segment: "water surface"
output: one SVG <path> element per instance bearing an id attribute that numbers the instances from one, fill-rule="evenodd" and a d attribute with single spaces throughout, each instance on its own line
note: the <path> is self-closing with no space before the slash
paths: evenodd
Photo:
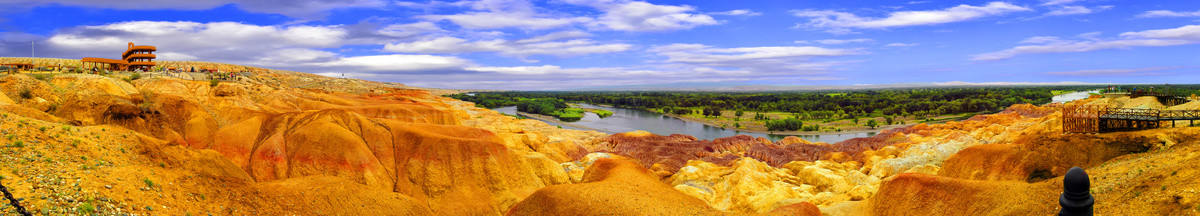
<path id="1" fill-rule="evenodd" d="M 1094 90 L 1088 91 L 1083 91 L 1067 93 L 1059 95 L 1053 97 L 1051 103 L 1063 103 L 1075 100 L 1084 99 L 1088 98 L 1091 93 L 1099 93 L 1101 89 Z"/>
<path id="2" fill-rule="evenodd" d="M 716 138 L 740 135 L 748 135 L 758 137 L 765 137 L 774 141 L 784 138 L 789 135 L 776 135 L 753 132 L 745 132 L 706 125 L 702 123 L 687 121 L 681 119 L 643 110 L 612 107 L 604 107 L 587 104 L 577 104 L 584 108 L 602 109 L 614 112 L 612 116 L 601 118 L 597 115 L 588 111 L 580 121 L 569 123 L 609 133 L 619 133 L 640 130 L 662 135 L 679 134 L 691 135 L 699 139 L 711 140 Z M 853 138 L 874 136 L 876 132 L 861 132 L 857 133 L 832 134 L 828 135 L 792 135 L 813 142 L 820 142 L 833 143 Z M 510 106 L 493 109 L 499 112 L 516 115 L 516 106 Z M 571 129 L 587 130 L 587 129 L 551 122 L 546 122 L 552 125 L 556 125 Z"/>

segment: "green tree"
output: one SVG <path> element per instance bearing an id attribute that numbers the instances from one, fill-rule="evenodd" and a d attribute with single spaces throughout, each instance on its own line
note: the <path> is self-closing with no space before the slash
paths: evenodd
<path id="1" fill-rule="evenodd" d="M 720 116 L 722 111 L 720 108 L 711 106 L 709 107 L 705 107 L 703 110 L 703 114 L 706 116 Z"/>
<path id="2" fill-rule="evenodd" d="M 769 131 L 793 131 L 801 129 L 803 127 L 803 123 L 801 120 L 793 118 L 786 118 L 788 119 L 774 120 L 766 121 L 766 125 Z"/>
<path id="3" fill-rule="evenodd" d="M 878 126 L 878 122 L 875 119 L 871 119 L 867 122 L 867 126 L 871 127 L 873 129 L 877 127 Z"/>
<path id="4" fill-rule="evenodd" d="M 686 115 L 694 113 L 692 109 L 684 108 L 680 107 L 680 108 L 673 109 L 673 113 L 677 115 Z"/>
<path id="5" fill-rule="evenodd" d="M 738 109 L 737 111 L 736 109 L 735 116 L 736 116 L 740 118 L 741 117 L 744 115 L 744 111 L 740 109 Z"/>
<path id="6" fill-rule="evenodd" d="M 892 125 L 895 121 L 894 117 L 890 116 L 887 116 L 885 119 L 885 120 L 887 124 L 888 125 Z"/>

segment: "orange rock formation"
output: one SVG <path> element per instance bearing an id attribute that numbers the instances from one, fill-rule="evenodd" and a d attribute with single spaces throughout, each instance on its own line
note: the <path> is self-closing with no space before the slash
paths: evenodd
<path id="1" fill-rule="evenodd" d="M 88 196 L 105 198 L 104 212 L 150 213 L 156 208 L 170 212 L 257 213 L 284 214 L 324 212 L 334 214 L 368 213 L 379 207 L 408 214 L 471 215 L 499 215 L 536 190 L 550 185 L 571 183 L 570 177 L 560 165 L 586 155 L 583 145 L 602 133 L 558 129 L 534 120 L 518 120 L 456 100 L 436 96 L 422 90 L 384 83 L 334 80 L 346 85 L 317 85 L 303 89 L 294 87 L 322 77 L 286 71 L 264 71 L 242 82 L 225 82 L 211 88 L 207 82 L 197 82 L 157 76 L 129 82 L 114 78 L 85 74 L 64 74 L 44 82 L 21 74 L 0 78 L 0 88 L 5 94 L 0 106 L 3 113 L 50 128 L 71 127 L 98 131 L 102 136 L 77 136 L 78 142 L 106 146 L 122 141 L 122 149 L 93 149 L 86 154 L 99 154 L 119 163 L 106 163 L 105 172 L 117 172 L 120 179 L 108 179 L 118 187 L 138 190 L 143 176 L 156 176 L 146 182 L 161 182 L 140 194 L 147 197 L 165 193 L 193 195 L 164 199 L 124 199 L 122 192 L 90 187 Z M 39 140 L 37 147 L 3 149 L 12 154 L 61 154 L 54 151 L 61 146 L 44 146 L 45 134 L 32 137 L 13 137 L 31 145 L 32 140 Z M 0 170 L 8 181 L 35 182 L 38 177 L 13 170 Z M 198 196 L 210 197 L 226 209 L 213 209 L 191 203 Z M 29 201 L 34 209 L 58 206 L 56 197 Z M 40 133 L 36 128 L 20 123 L 13 130 Z M 118 134 L 135 140 L 108 140 L 108 134 Z M 307 197 L 299 200 L 263 201 L 284 197 Z M 93 173 L 79 178 L 107 178 Z M 37 194 L 38 190 L 17 192 L 26 195 Z M 29 98 L 22 98 L 21 91 L 29 91 Z M 11 183 L 19 186 L 39 184 Z"/>

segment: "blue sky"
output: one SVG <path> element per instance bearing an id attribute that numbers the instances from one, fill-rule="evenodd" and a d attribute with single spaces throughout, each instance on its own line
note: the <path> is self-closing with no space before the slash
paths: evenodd
<path id="1" fill-rule="evenodd" d="M 649 85 L 682 82 L 792 85 L 842 85 L 929 82 L 1010 83 L 1017 82 L 1162 83 L 1196 83 L 1200 78 L 1200 1 L 1031 0 L 1027 1 L 749 1 L 491 0 L 465 1 L 313 0 L 201 0 L 179 1 L 121 0 L 7 0 L 0 3 L 0 56 L 30 56 L 30 42 L 36 43 L 39 58 L 117 57 L 127 42 L 159 46 L 159 60 L 198 60 L 250 65 L 439 88 L 540 90 L 622 85 Z"/>

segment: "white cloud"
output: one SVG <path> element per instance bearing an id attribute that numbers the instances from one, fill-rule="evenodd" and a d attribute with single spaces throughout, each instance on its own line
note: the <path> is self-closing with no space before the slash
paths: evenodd
<path id="1" fill-rule="evenodd" d="M 1045 16 L 1053 16 L 1076 15 L 1087 14 L 1099 12 L 1111 9 L 1114 6 L 1108 5 L 1103 6 L 1099 6 L 1090 8 L 1082 6 L 1062 6 L 1055 9 L 1051 11 L 1046 13 Z"/>
<path id="2" fill-rule="evenodd" d="M 1102 33 L 1097 31 L 1098 32 L 1093 32 L 1083 33 L 1076 35 L 1077 38 L 1081 38 L 1082 39 L 1098 41 L 1101 40 L 1099 37 Z"/>
<path id="3" fill-rule="evenodd" d="M 1044 6 L 1059 5 L 1072 3 L 1076 2 L 1081 1 L 1083 0 L 1044 0 L 1044 3 L 1040 4 Z"/>
<path id="4" fill-rule="evenodd" d="M 863 38 L 858 38 L 856 39 L 829 39 L 817 40 L 816 42 L 823 44 L 830 44 L 835 45 L 839 44 L 856 43 L 866 43 L 875 41 L 873 39 Z"/>
<path id="5" fill-rule="evenodd" d="M 840 63 L 836 62 L 815 62 L 812 58 L 823 57 L 831 57 L 863 54 L 863 52 L 853 49 L 835 49 L 807 46 L 752 47 L 718 48 L 700 44 L 671 44 L 652 47 L 648 51 L 667 58 L 664 62 L 671 66 L 673 71 L 690 71 L 700 76 L 707 74 L 720 77 L 742 77 L 756 79 L 778 79 L 782 78 L 807 80 L 829 78 L 833 77 L 829 68 Z"/>
<path id="6" fill-rule="evenodd" d="M 1152 11 L 1148 11 L 1144 13 L 1137 16 L 1137 17 L 1142 18 L 1168 17 L 1200 17 L 1200 10 L 1196 11 L 1188 12 L 1186 11 L 1180 12 L 1165 10 L 1156 10 Z"/>
<path id="7" fill-rule="evenodd" d="M 197 60 L 259 66 L 283 69 L 294 69 L 307 72 L 344 72 L 348 71 L 369 74 L 383 74 L 399 72 L 461 71 L 463 67 L 475 66 L 470 61 L 456 57 L 429 55 L 418 55 L 400 54 L 345 57 L 337 53 L 325 50 L 360 44 L 356 38 L 340 25 L 324 26 L 293 25 L 289 26 L 262 26 L 242 23 L 224 22 L 201 23 L 195 22 L 177 22 L 135 21 L 93 26 L 83 26 L 62 30 L 44 41 L 46 52 L 63 57 L 99 57 L 116 58 L 129 42 L 157 46 L 160 60 Z M 431 30 L 427 24 L 417 24 L 383 27 L 380 32 L 391 31 L 399 36 L 407 36 L 406 30 L 392 31 L 406 28 Z"/>
<path id="8" fill-rule="evenodd" d="M 391 55 L 380 55 L 366 56 L 346 57 L 327 62 L 313 63 L 311 65 L 326 67 L 347 68 L 353 71 L 382 72 L 418 72 L 434 70 L 452 70 L 471 65 L 469 61 L 455 57 L 451 57 L 430 55 L 411 55 L 393 54 Z"/>
<path id="9" fill-rule="evenodd" d="M 478 41 L 468 42 L 468 40 L 454 37 L 441 37 L 430 40 L 427 40 L 404 43 L 386 44 L 383 50 L 393 52 L 416 53 L 441 54 L 450 54 L 480 52 L 499 51 L 504 48 L 502 44 L 507 42 L 499 39 L 486 41 Z"/>
<path id="10" fill-rule="evenodd" d="M 1031 37 L 1021 41 L 1018 43 L 1023 43 L 1038 44 L 1047 43 L 1058 42 L 1062 40 L 1058 37 L 1050 36 L 1034 36 L 1036 37 Z"/>
<path id="11" fill-rule="evenodd" d="M 445 31 L 432 22 L 415 22 L 417 23 L 399 24 L 395 24 L 389 25 L 377 30 L 376 32 L 383 35 L 395 37 L 413 37 L 435 32 L 441 32 Z"/>
<path id="12" fill-rule="evenodd" d="M 429 20 L 447 20 L 465 28 L 476 29 L 524 28 L 525 29 L 546 29 L 562 27 L 576 23 L 592 21 L 590 18 L 582 17 L 567 17 L 563 18 L 551 17 L 539 17 L 537 14 L 516 12 L 470 12 L 470 13 L 447 15 L 426 15 L 420 17 Z"/>
<path id="13" fill-rule="evenodd" d="M 1083 52 L 1110 49 L 1122 49 L 1149 46 L 1171 46 L 1200 43 L 1200 25 L 1190 25 L 1172 29 L 1151 30 L 1136 32 L 1127 32 L 1120 34 L 1120 38 L 1115 39 L 1103 40 L 1096 38 L 1099 34 L 1087 33 L 1078 36 L 1089 40 L 1070 40 L 1045 36 L 1028 38 L 1020 43 L 1037 44 L 1018 46 L 1010 49 L 994 52 L 975 55 L 974 60 L 984 61 L 1010 59 L 1023 54 L 1052 53 Z"/>
<path id="14" fill-rule="evenodd" d="M 531 29 L 535 30 L 557 28 L 585 22 L 590 22 L 593 18 L 583 17 L 576 17 L 539 13 L 537 8 L 533 3 L 526 0 L 480 0 L 476 1 L 461 1 L 449 3 L 435 1 L 423 4 L 419 3 L 396 3 L 401 6 L 423 8 L 429 9 L 439 7 L 449 6 L 469 8 L 471 11 L 455 14 L 427 15 L 417 17 L 431 21 L 438 21 L 445 20 L 468 29 L 495 29 L 510 28 Z"/>
<path id="15" fill-rule="evenodd" d="M 355 8 L 369 8 L 382 7 L 388 5 L 382 0 L 340 0 L 336 1 L 322 0 L 198 0 L 176 1 L 141 0 L 8 0 L 0 5 L 8 4 L 9 7 L 31 7 L 50 4 L 103 8 L 141 10 L 167 9 L 190 10 L 205 10 L 232 4 L 243 10 L 250 12 L 279 14 L 300 19 L 322 19 L 327 16 L 329 11 L 338 9 Z"/>
<path id="16" fill-rule="evenodd" d="M 551 65 L 544 65 L 542 66 L 531 66 L 509 67 L 471 67 L 465 68 L 466 70 L 484 72 L 491 72 L 503 74 L 528 75 L 544 74 L 548 74 L 553 73 L 558 71 L 562 71 L 562 67 Z"/>
<path id="17" fill-rule="evenodd" d="M 47 39 L 47 44 L 52 48 L 77 52 L 109 52 L 118 53 L 124 50 L 126 42 L 132 42 L 159 46 L 160 50 L 179 52 L 185 50 L 192 55 L 220 60 L 244 60 L 272 50 L 287 48 L 330 48 L 345 45 L 348 38 L 348 32 L 340 26 L 263 26 L 230 22 L 215 22 L 209 23 L 183 22 L 133 21 L 94 26 L 82 26 L 63 30 Z"/>
<path id="18" fill-rule="evenodd" d="M 559 32 L 523 40 L 511 41 L 499 39 L 480 41 L 469 41 L 465 39 L 450 37 L 441 37 L 433 39 L 406 43 L 385 44 L 384 50 L 389 52 L 410 53 L 441 54 L 454 54 L 480 52 L 496 52 L 503 55 L 521 57 L 536 55 L 573 56 L 591 54 L 618 52 L 629 50 L 632 46 L 628 44 L 600 44 L 596 41 L 589 39 L 576 39 L 552 41 L 546 41 L 553 39 L 567 39 L 582 36 L 578 33 L 566 32 Z"/>
<path id="19" fill-rule="evenodd" d="M 838 34 L 850 33 L 852 28 L 865 29 L 871 29 L 938 24 L 967 21 L 984 17 L 1001 15 L 1014 12 L 1028 11 L 1032 9 L 1003 2 L 991 2 L 982 6 L 961 5 L 940 10 L 918 11 L 898 11 L 889 13 L 885 18 L 861 17 L 851 13 L 826 10 L 807 10 L 793 11 L 793 15 L 800 17 L 809 18 L 808 22 L 797 24 L 798 27 L 804 27 L 820 29 L 824 29 L 828 32 Z"/>
<path id="20" fill-rule="evenodd" d="M 1066 71 L 1047 72 L 1043 74 L 1051 75 L 1072 76 L 1143 76 L 1164 75 L 1171 74 L 1169 73 L 1157 72 L 1160 71 L 1178 69 L 1184 67 L 1146 67 L 1144 68 L 1120 69 L 1100 69 L 1088 70 Z"/>
<path id="21" fill-rule="evenodd" d="M 338 55 L 335 53 L 324 51 L 310 49 L 296 48 L 288 48 L 270 52 L 257 60 L 257 65 L 274 66 L 280 66 L 292 64 L 299 64 L 317 62 L 326 62 L 335 59 Z"/>
<path id="22" fill-rule="evenodd" d="M 592 6 L 604 12 L 595 22 L 590 22 L 589 26 L 602 29 L 622 31 L 650 32 L 689 29 L 700 26 L 721 24 L 709 15 L 690 12 L 696 11 L 694 7 L 690 6 L 658 5 L 640 1 L 601 1 L 569 0 L 566 2 L 577 4 Z"/>
<path id="23" fill-rule="evenodd" d="M 739 9 L 735 10 L 720 12 L 714 12 L 709 14 L 717 15 L 736 16 L 757 16 L 762 15 L 762 13 L 744 9 Z"/>
<path id="24" fill-rule="evenodd" d="M 540 66 L 526 66 L 504 67 L 468 67 L 464 70 L 499 74 L 504 75 L 544 75 L 582 77 L 589 77 L 594 78 L 603 77 L 614 78 L 622 76 L 637 74 L 645 75 L 664 74 L 664 72 L 652 71 L 641 71 L 624 68 L 605 68 L 601 67 L 587 68 L 564 68 L 554 65 L 544 65 Z"/>
<path id="25" fill-rule="evenodd" d="M 590 33 L 582 31 L 575 30 L 573 31 L 563 31 L 551 33 L 545 35 L 537 36 L 526 39 L 518 40 L 517 43 L 534 43 L 551 41 L 567 39 L 584 38 L 594 36 Z"/>
<path id="26" fill-rule="evenodd" d="M 859 54 L 860 52 L 854 50 L 842 49 L 833 49 L 809 46 L 760 47 L 716 48 L 700 44 L 671 44 L 669 45 L 657 46 L 648 50 L 659 54 L 668 57 L 667 62 L 700 63 L 718 63 L 751 60 L 806 58 L 821 56 L 839 56 Z"/>
<path id="27" fill-rule="evenodd" d="M 1149 30 L 1138 32 L 1128 32 L 1120 34 L 1121 37 L 1128 38 L 1149 38 L 1172 39 L 1177 39 L 1188 40 L 1194 42 L 1200 41 L 1200 25 L 1190 25 L 1172 29 Z"/>
<path id="28" fill-rule="evenodd" d="M 465 7 L 470 11 L 454 14 L 424 15 L 418 17 L 430 21 L 448 21 L 469 29 L 491 29 L 514 28 L 540 30 L 570 27 L 576 25 L 585 26 L 595 30 L 604 30 L 646 32 L 680 30 L 694 28 L 700 26 L 721 24 L 721 22 L 706 14 L 697 12 L 695 7 L 684 5 L 659 5 L 641 1 L 619 0 L 605 0 L 601 1 L 585 0 L 564 0 L 556 2 L 590 7 L 597 10 L 600 14 L 575 15 L 560 12 L 549 13 L 527 0 L 465 0 L 457 2 L 395 3 L 400 6 L 430 10 L 441 7 Z M 718 15 L 754 16 L 762 14 L 747 9 L 710 13 Z"/>
<path id="29" fill-rule="evenodd" d="M 886 44 L 885 47 L 910 47 L 919 45 L 919 43 L 888 43 L 890 44 Z"/>
<path id="30" fill-rule="evenodd" d="M 199 58 L 195 56 L 189 55 L 183 53 L 175 52 L 156 52 L 156 57 L 163 59 L 170 59 L 180 61 L 188 61 L 199 60 Z"/>

